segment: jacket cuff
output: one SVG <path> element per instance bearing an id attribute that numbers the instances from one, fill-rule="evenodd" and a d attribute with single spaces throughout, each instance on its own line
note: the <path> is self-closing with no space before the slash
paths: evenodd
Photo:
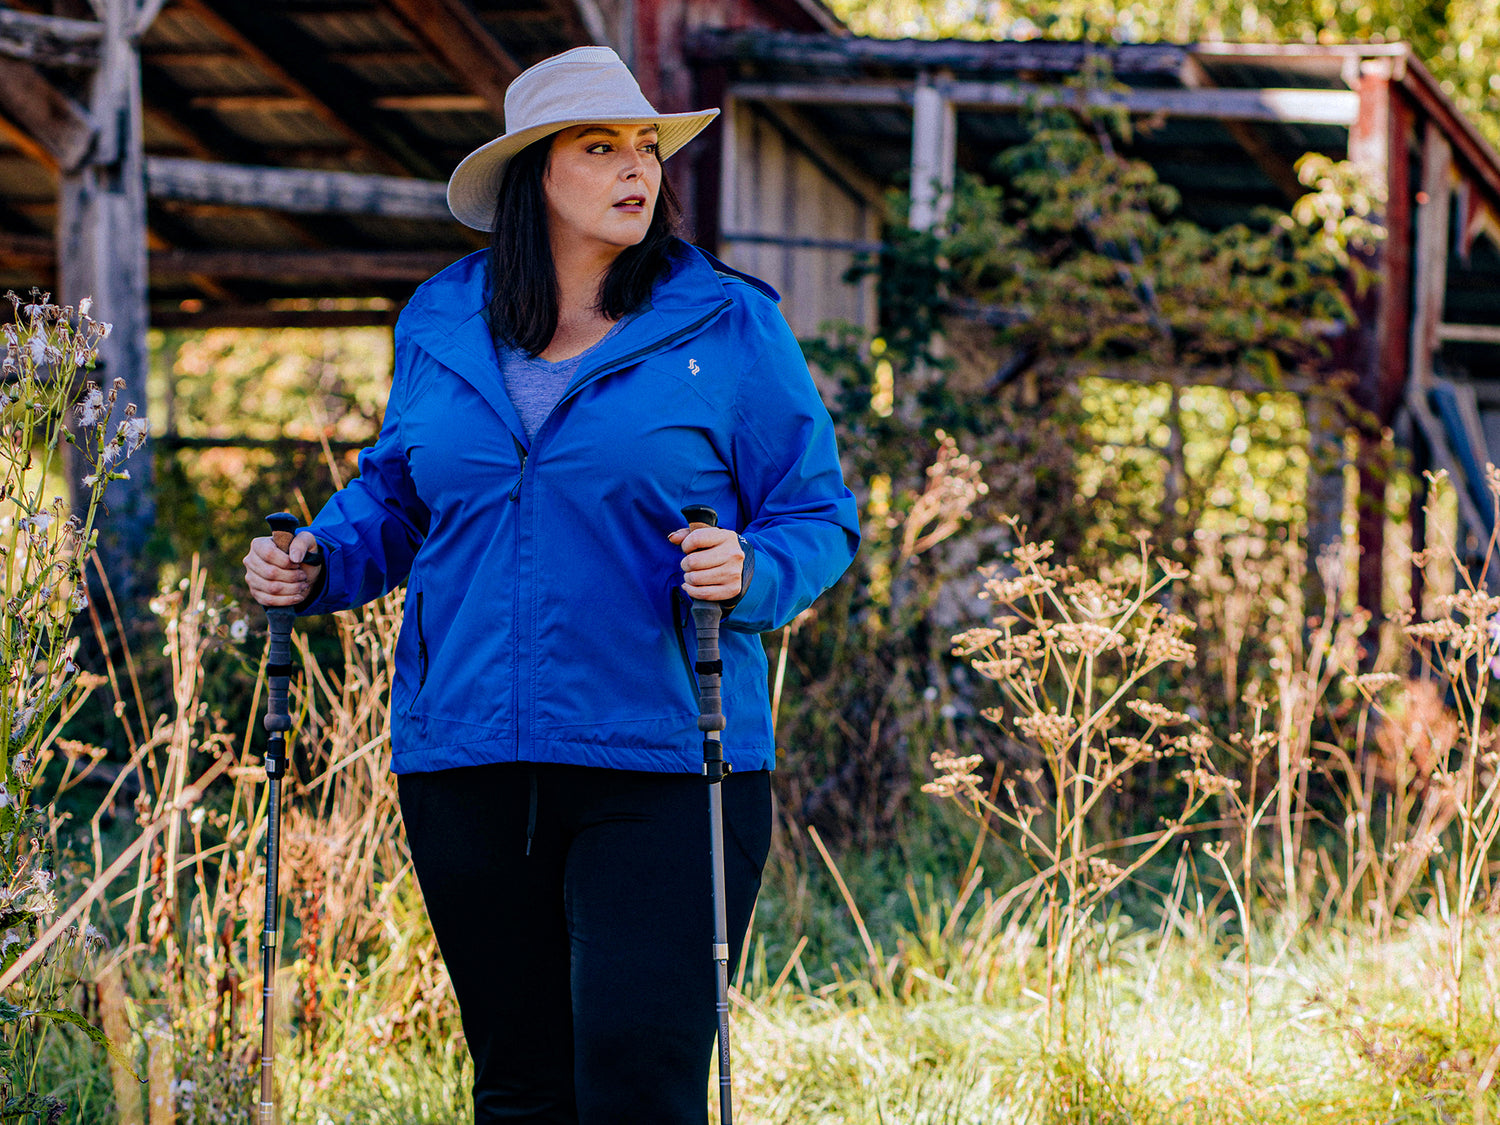
<path id="1" fill-rule="evenodd" d="M 331 550 L 319 540 L 318 547 L 323 560 L 306 598 L 292 608 L 299 615 L 308 615 L 310 610 L 322 597 L 327 587 L 331 561 Z"/>
<path id="2" fill-rule="evenodd" d="M 744 560 L 742 565 L 741 588 L 738 595 L 721 603 L 721 620 L 728 618 L 734 609 L 745 597 L 754 578 L 756 553 L 753 544 L 743 535 L 739 535 L 738 540 L 744 552 Z"/>

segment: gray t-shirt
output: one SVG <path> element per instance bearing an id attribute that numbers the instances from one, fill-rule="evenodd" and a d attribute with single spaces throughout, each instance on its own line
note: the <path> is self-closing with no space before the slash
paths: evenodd
<path id="1" fill-rule="evenodd" d="M 627 316 L 617 321 L 597 343 L 576 356 L 554 362 L 532 356 L 520 349 L 497 343 L 496 352 L 506 391 L 521 419 L 528 441 L 533 440 L 540 426 L 557 403 L 584 361 L 607 341 L 613 337 L 631 317 Z"/>

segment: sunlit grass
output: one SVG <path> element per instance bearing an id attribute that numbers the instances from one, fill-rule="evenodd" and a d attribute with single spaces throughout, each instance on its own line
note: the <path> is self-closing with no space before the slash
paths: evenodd
<path id="1" fill-rule="evenodd" d="M 1079 1039 L 1062 1053 L 1043 1048 L 1043 999 L 1018 991 L 986 1004 L 949 996 L 908 1002 L 881 996 L 868 982 L 854 980 L 809 992 L 799 987 L 738 997 L 733 1017 L 736 1118 L 748 1125 L 885 1125 L 1071 1125 L 1076 1122 L 1181 1125 L 1331 1125 L 1335 1123 L 1484 1121 L 1500 1112 L 1494 1081 L 1500 1035 L 1492 1020 L 1476 1021 L 1455 1037 L 1437 981 L 1443 977 L 1445 929 L 1433 920 L 1420 920 L 1388 942 L 1336 932 L 1304 933 L 1284 952 L 1270 937 L 1256 947 L 1257 1043 L 1255 1068 L 1245 1071 L 1239 996 L 1241 964 L 1235 944 L 1137 933 L 1116 943 L 1104 965 L 1096 965 L 1080 1006 Z M 339 1074 L 312 1077 L 320 1061 L 306 1058 L 286 1069 L 288 1119 L 318 1123 L 371 1122 L 405 1125 L 467 1120 L 468 1064 L 458 1039 L 417 1057 L 393 1050 L 344 1059 Z M 1500 972 L 1500 923 L 1492 918 L 1476 937 L 1473 952 L 1483 966 L 1471 988 L 1472 1011 L 1493 1010 L 1495 973 Z M 374 1012 L 380 1001 L 366 996 L 346 1013 L 357 1020 L 359 1004 Z"/>

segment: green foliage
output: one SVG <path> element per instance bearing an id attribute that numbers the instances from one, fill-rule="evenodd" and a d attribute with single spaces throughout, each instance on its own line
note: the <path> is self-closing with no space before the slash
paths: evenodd
<path id="1" fill-rule="evenodd" d="M 1335 413 L 1346 408 L 1327 338 L 1353 321 L 1345 280 L 1381 232 L 1370 220 L 1374 193 L 1348 165 L 1308 158 L 1300 167 L 1310 193 L 1290 214 L 1265 211 L 1256 223 L 1210 232 L 1176 216 L 1177 197 L 1146 164 L 1121 156 L 1113 132 L 1121 122 L 1059 112 L 1038 113 L 1029 138 L 1000 157 L 993 181 L 962 177 L 943 235 L 892 225 L 883 255 L 856 270 L 877 276 L 883 318 L 876 339 L 845 325 L 803 345 L 811 362 L 838 385 L 836 415 L 847 476 L 863 492 L 865 543 L 850 573 L 796 633 L 781 739 L 790 769 L 778 776 L 783 802 L 836 838 L 878 839 L 897 823 L 911 770 L 935 747 L 994 760 L 1010 752 L 975 720 L 981 707 L 973 680 L 951 662 L 944 639 L 979 616 L 974 568 L 1017 543 L 1002 514 L 1091 568 L 1133 552 L 1137 532 L 1151 532 L 1165 556 L 1203 576 L 1176 596 L 1184 613 L 1207 612 L 1205 588 L 1234 565 L 1228 556 L 1256 537 L 1277 557 L 1304 532 L 1308 437 L 1301 395 L 1320 398 Z M 1212 679 L 1229 661 L 1228 683 L 1241 682 L 1266 651 L 1217 652 L 1174 686 L 1183 702 L 1221 699 Z M 986 309 L 999 328 L 975 328 L 950 312 L 962 304 Z M 894 196 L 892 212 L 900 220 L 906 200 Z"/>

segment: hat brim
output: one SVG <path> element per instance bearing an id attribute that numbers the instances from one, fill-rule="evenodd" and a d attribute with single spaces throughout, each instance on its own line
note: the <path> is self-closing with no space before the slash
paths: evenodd
<path id="1" fill-rule="evenodd" d="M 620 117 L 593 116 L 541 124 L 496 138 L 470 153 L 456 167 L 447 185 L 447 202 L 454 216 L 465 225 L 481 231 L 492 231 L 496 200 L 506 164 L 512 157 L 537 140 L 575 126 L 587 124 L 626 124 L 647 120 L 638 115 Z M 657 155 L 663 161 L 678 151 L 706 127 L 721 112 L 715 108 L 698 112 L 655 115 L 648 120 L 658 128 Z"/>

